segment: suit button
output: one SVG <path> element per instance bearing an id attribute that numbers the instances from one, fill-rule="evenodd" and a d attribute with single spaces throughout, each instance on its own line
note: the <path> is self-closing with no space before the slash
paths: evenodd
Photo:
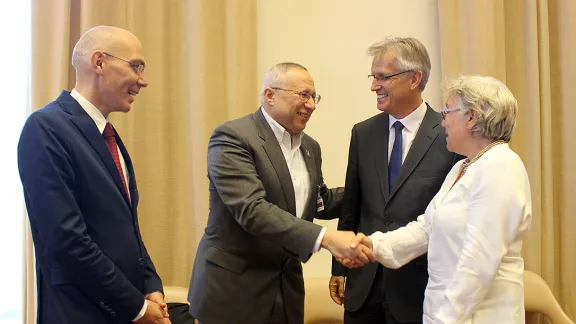
<path id="1" fill-rule="evenodd" d="M 384 224 L 386 226 L 388 226 L 392 223 L 389 221 L 385 221 Z"/>
<path id="2" fill-rule="evenodd" d="M 139 258 L 138 260 L 138 264 L 141 266 L 145 265 L 144 264 L 144 262 L 143 258 Z"/>
<path id="3" fill-rule="evenodd" d="M 109 314 L 113 317 L 117 316 L 115 315 L 117 314 L 113 311 Z"/>

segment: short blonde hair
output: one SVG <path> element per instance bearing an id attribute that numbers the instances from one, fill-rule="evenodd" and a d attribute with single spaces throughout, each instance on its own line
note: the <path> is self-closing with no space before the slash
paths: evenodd
<path id="1" fill-rule="evenodd" d="M 513 131 L 515 127 L 518 108 L 517 101 L 511 92 L 504 83 L 492 77 L 487 76 L 467 75 L 462 75 L 459 77 L 444 83 L 444 102 L 450 97 L 455 96 L 462 101 L 463 107 L 462 113 L 472 110 L 476 112 L 478 116 L 478 121 L 472 130 L 472 136 L 483 136 L 495 140 L 501 140 L 509 142 Z"/>
<path id="2" fill-rule="evenodd" d="M 375 57 L 380 57 L 388 53 L 395 53 L 398 63 L 397 67 L 403 71 L 418 71 L 422 72 L 422 79 L 419 86 L 420 90 L 424 90 L 429 78 L 431 67 L 431 62 L 427 50 L 421 42 L 414 38 L 404 38 L 392 36 L 388 36 L 383 40 L 375 43 L 370 46 L 367 51 L 368 55 Z"/>

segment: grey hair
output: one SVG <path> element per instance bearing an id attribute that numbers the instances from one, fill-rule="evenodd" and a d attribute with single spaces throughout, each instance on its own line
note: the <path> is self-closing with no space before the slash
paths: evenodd
<path id="1" fill-rule="evenodd" d="M 466 75 L 462 75 L 459 77 L 448 81 L 443 85 L 445 101 L 451 96 L 456 96 L 463 103 L 463 109 L 461 113 L 465 113 L 470 110 L 475 111 L 478 116 L 477 124 L 472 128 L 472 136 L 483 136 L 495 140 L 501 140 L 509 142 L 516 123 L 518 107 L 517 101 L 511 92 L 504 83 L 490 76 Z"/>
<path id="2" fill-rule="evenodd" d="M 388 53 L 395 53 L 397 60 L 397 67 L 402 71 L 418 71 L 422 72 L 422 79 L 419 85 L 420 90 L 424 90 L 430 76 L 431 64 L 429 56 L 427 51 L 423 44 L 418 40 L 414 38 L 405 38 L 392 36 L 388 36 L 383 40 L 375 43 L 370 46 L 367 51 L 367 54 L 374 57 L 380 57 Z"/>
<path id="3" fill-rule="evenodd" d="M 88 55 L 89 55 L 93 47 L 93 41 L 91 35 L 87 35 L 85 34 L 76 44 L 73 50 L 72 57 L 72 65 L 76 70 L 78 67 L 78 62 Z"/>
<path id="4" fill-rule="evenodd" d="M 261 93 L 260 103 L 263 104 L 264 102 L 264 92 L 266 88 L 278 86 L 283 82 L 283 77 L 288 70 L 294 69 L 298 69 L 308 71 L 305 67 L 297 63 L 289 62 L 283 62 L 275 65 L 268 71 L 266 72 Z"/>

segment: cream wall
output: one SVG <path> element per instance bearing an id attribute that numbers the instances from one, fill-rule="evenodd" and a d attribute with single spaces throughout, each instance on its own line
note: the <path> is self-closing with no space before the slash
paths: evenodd
<path id="1" fill-rule="evenodd" d="M 307 67 L 314 78 L 317 92 L 322 95 L 322 100 L 307 126 L 306 132 L 319 142 L 323 151 L 323 170 L 325 181 L 329 187 L 344 185 L 350 134 L 353 125 L 378 113 L 375 96 L 370 90 L 370 83 L 366 77 L 370 72 L 371 58 L 365 54 L 368 46 L 388 35 L 417 37 L 427 47 L 432 61 L 432 71 L 430 80 L 424 95 L 425 100 L 436 109 L 441 106 L 439 38 L 436 0 L 359 0 L 354 2 L 339 0 L 258 0 L 258 72 L 260 85 L 266 71 L 276 63 L 284 61 L 297 62 Z M 311 258 L 304 266 L 305 277 L 329 276 L 331 260 L 329 252 L 323 250 Z M 337 221 L 315 221 L 334 230 L 337 225 Z"/>

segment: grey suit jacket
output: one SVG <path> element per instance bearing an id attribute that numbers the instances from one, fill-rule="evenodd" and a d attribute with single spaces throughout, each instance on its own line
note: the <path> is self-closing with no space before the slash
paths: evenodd
<path id="1" fill-rule="evenodd" d="M 296 210 L 294 190 L 289 171 L 279 144 L 260 109 L 254 114 L 228 122 L 216 128 L 211 137 L 208 148 L 208 175 L 210 182 L 210 210 L 207 227 L 199 245 L 194 265 L 188 298 L 191 314 L 205 324 L 220 323 L 262 323 L 269 318 L 276 295 L 281 292 L 284 298 L 285 309 L 290 323 L 303 323 L 304 291 L 301 262 L 306 262 L 309 258 L 322 227 L 312 223 L 314 218 L 330 219 L 339 218 L 343 189 L 327 189 L 323 182 L 321 167 L 321 153 L 319 144 L 307 135 L 303 135 L 301 148 L 310 177 L 311 191 L 302 219 L 295 217 Z M 317 212 L 317 198 L 320 194 L 326 207 L 323 212 Z"/>
<path id="2" fill-rule="evenodd" d="M 388 184 L 388 169 L 389 115 L 384 113 L 375 116 L 354 126 L 352 133 L 345 187 L 346 189 L 343 205 L 343 215 L 339 222 L 338 229 L 365 233 L 369 235 L 376 231 L 388 232 L 404 226 L 423 214 L 430 201 L 440 188 L 448 172 L 461 157 L 448 151 L 446 147 L 446 136 L 441 124 L 441 115 L 428 106 L 427 111 L 403 164 L 395 185 L 390 192 Z M 397 270 L 383 268 L 382 281 L 384 296 L 395 319 L 401 322 L 417 323 L 422 321 L 424 292 L 428 279 L 426 254 Z M 348 270 L 333 260 L 332 275 L 347 276 L 345 291 L 345 308 L 349 311 L 358 311 L 366 300 L 375 279 L 378 265 L 374 263 L 358 269 Z"/>

